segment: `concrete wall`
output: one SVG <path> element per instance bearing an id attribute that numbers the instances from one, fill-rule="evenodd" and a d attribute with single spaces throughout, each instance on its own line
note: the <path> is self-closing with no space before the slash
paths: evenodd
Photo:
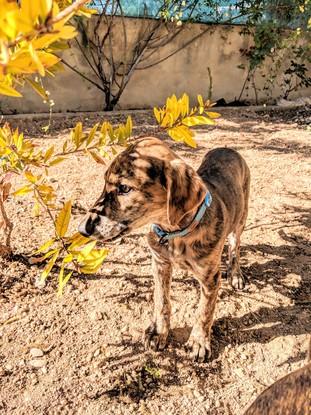
<path id="1" fill-rule="evenodd" d="M 204 34 L 188 46 L 163 62 L 148 69 L 135 71 L 116 108 L 121 109 L 129 109 L 148 108 L 164 104 L 166 97 L 173 93 L 178 95 L 187 92 L 193 100 L 199 93 L 206 97 L 209 89 L 208 66 L 211 71 L 213 87 L 212 92 L 213 101 L 222 98 L 231 101 L 238 97 L 247 74 L 246 70 L 238 67 L 244 63 L 247 67 L 247 60 L 242 58 L 239 50 L 248 48 L 252 41 L 249 36 L 240 36 L 241 26 L 210 26 L 199 24 L 189 24 L 184 29 L 171 43 L 156 51 L 149 62 L 157 61 L 177 49 L 197 35 L 207 30 Z M 70 70 L 66 69 L 52 79 L 45 78 L 44 83 L 55 103 L 53 111 L 95 111 L 103 109 L 104 97 L 99 90 Z M 24 99 L 0 97 L 0 113 L 22 113 L 47 112 L 49 108 L 36 93 L 26 86 L 21 90 Z M 129 46 L 135 43 L 144 25 L 152 24 L 153 20 L 127 18 L 125 22 L 128 35 Z M 64 52 L 64 58 L 90 77 L 93 77 L 79 49 L 75 46 Z M 114 29 L 113 41 L 115 50 L 121 52 L 122 48 L 121 44 L 122 40 L 121 27 L 118 23 Z M 299 96 L 311 94 L 311 88 L 299 92 Z M 264 78 L 259 78 L 257 82 L 258 88 L 262 88 Z M 279 96 L 280 90 L 276 87 L 273 93 L 274 98 Z M 251 88 L 247 99 L 254 100 L 254 94 Z M 259 91 L 259 99 L 264 101 L 265 95 Z M 94 25 L 96 17 L 93 17 L 90 25 Z"/>

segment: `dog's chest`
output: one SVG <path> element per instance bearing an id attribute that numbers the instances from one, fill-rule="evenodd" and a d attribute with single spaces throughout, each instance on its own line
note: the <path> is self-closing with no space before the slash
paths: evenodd
<path id="1" fill-rule="evenodd" d="M 197 259 L 194 251 L 191 246 L 182 241 L 178 242 L 174 241 L 173 244 L 171 241 L 167 247 L 169 257 L 171 262 L 178 267 L 184 270 L 189 270 L 193 272 L 198 272 L 201 268 L 201 263 Z"/>

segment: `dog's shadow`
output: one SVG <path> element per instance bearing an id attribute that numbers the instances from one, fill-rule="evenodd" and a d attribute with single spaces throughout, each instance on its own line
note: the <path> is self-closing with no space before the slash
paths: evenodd
<path id="1" fill-rule="evenodd" d="M 212 353 L 211 360 L 217 359 L 227 345 L 239 345 L 249 343 L 268 343 L 277 337 L 284 336 L 307 334 L 311 332 L 311 311 L 309 307 L 302 305 L 294 305 L 292 306 L 278 307 L 276 308 L 262 307 L 255 312 L 249 312 L 240 317 L 224 317 L 215 320 L 213 325 L 212 344 Z M 190 335 L 192 327 L 186 325 L 182 327 L 172 328 L 170 332 L 169 341 L 176 348 L 184 347 Z"/>

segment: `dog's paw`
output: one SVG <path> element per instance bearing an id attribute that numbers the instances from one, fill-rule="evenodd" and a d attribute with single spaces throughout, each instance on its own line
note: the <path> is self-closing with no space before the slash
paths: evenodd
<path id="1" fill-rule="evenodd" d="M 169 332 L 168 328 L 160 332 L 157 328 L 155 323 L 153 323 L 145 330 L 144 337 L 144 345 L 146 349 L 151 349 L 155 351 L 163 350 L 166 346 Z"/>
<path id="2" fill-rule="evenodd" d="M 230 276 L 230 283 L 232 287 L 236 290 L 243 290 L 245 287 L 245 279 L 243 276 L 242 272 L 241 271 L 236 273 L 235 274 Z"/>
<path id="3" fill-rule="evenodd" d="M 190 356 L 193 360 L 197 362 L 202 363 L 211 357 L 211 347 L 209 338 L 203 335 L 201 336 L 193 334 L 191 334 L 189 339 L 186 344 L 186 348 L 190 351 Z"/>

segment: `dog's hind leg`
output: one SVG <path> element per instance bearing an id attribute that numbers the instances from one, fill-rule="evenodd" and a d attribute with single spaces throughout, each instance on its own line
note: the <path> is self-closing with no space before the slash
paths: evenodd
<path id="1" fill-rule="evenodd" d="M 228 236 L 228 256 L 227 277 L 231 285 L 235 289 L 242 290 L 245 286 L 245 280 L 243 276 L 242 272 L 240 268 L 240 241 L 241 235 L 244 229 L 247 218 L 248 212 L 248 205 L 250 189 L 250 177 L 249 172 L 246 174 L 245 181 L 243 187 L 244 199 L 244 203 L 241 217 L 239 222 L 235 229 Z"/>
<path id="2" fill-rule="evenodd" d="M 228 236 L 228 260 L 227 273 L 227 277 L 231 285 L 234 289 L 241 290 L 245 287 L 245 281 L 242 272 L 240 268 L 240 241 L 241 229 L 237 229 L 239 230 L 235 232 L 231 232 Z"/>

